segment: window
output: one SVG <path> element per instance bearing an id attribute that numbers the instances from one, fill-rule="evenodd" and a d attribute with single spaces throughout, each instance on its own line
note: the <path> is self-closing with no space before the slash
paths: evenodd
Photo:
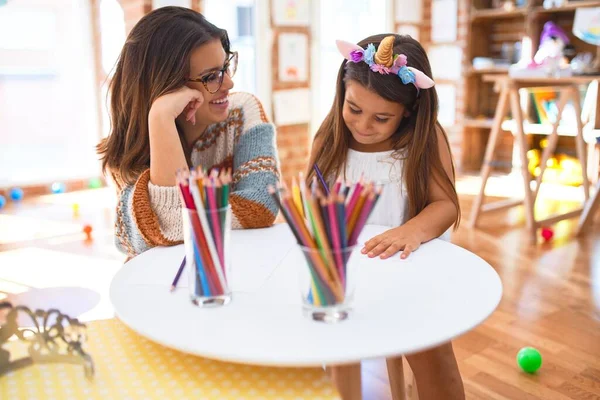
<path id="1" fill-rule="evenodd" d="M 91 13 L 89 2 L 80 0 L 46 1 L 23 0 L 10 2 L 0 7 L 0 89 L 0 187 L 23 186 L 35 184 L 48 184 L 55 181 L 84 179 L 98 175 L 99 169 L 95 147 L 98 141 L 98 119 L 92 43 L 92 34 L 89 22 Z"/>
<path id="2" fill-rule="evenodd" d="M 256 47 L 256 37 L 255 0 L 233 0 L 229 1 L 215 0 L 204 0 L 204 15 L 209 21 L 218 27 L 227 30 L 231 43 L 232 50 L 239 52 L 239 59 L 238 68 L 234 80 L 235 85 L 234 90 L 255 93 L 257 92 Z"/>
<path id="3" fill-rule="evenodd" d="M 101 89 L 100 99 L 102 111 L 102 118 L 103 136 L 108 136 L 110 129 L 110 120 L 109 109 L 110 101 L 108 93 L 108 83 L 114 72 L 114 68 L 126 39 L 126 32 L 124 14 L 123 10 L 117 0 L 101 0 L 100 7 L 100 22 L 102 63 L 103 74 L 106 78 L 102 84 Z"/>
<path id="4" fill-rule="evenodd" d="M 343 59 L 337 49 L 335 41 L 339 39 L 355 43 L 371 35 L 391 30 L 388 15 L 388 0 L 329 0 L 318 2 L 319 21 L 317 27 L 317 33 L 314 37 L 317 53 L 317 65 L 313 65 L 314 80 L 313 85 L 313 105 L 314 109 L 313 116 L 314 125 L 312 131 L 316 130 L 331 108 L 335 94 L 335 85 L 339 67 Z"/>

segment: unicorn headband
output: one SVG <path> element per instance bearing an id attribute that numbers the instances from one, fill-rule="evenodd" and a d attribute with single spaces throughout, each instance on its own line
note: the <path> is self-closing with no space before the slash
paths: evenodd
<path id="1" fill-rule="evenodd" d="M 373 44 L 369 44 L 365 50 L 358 45 L 340 40 L 335 41 L 339 51 L 346 60 L 356 63 L 363 62 L 367 63 L 373 72 L 377 72 L 383 75 L 393 74 L 398 76 L 405 85 L 411 83 L 418 89 L 427 89 L 434 86 L 434 81 L 416 68 L 407 66 L 407 57 L 403 54 L 393 54 L 394 36 L 387 36 L 381 42 L 377 51 Z"/>

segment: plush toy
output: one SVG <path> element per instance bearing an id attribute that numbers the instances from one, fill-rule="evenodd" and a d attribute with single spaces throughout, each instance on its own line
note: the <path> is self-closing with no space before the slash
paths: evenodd
<path id="1" fill-rule="evenodd" d="M 557 25 L 553 21 L 545 22 L 541 36 L 539 48 L 534 57 L 535 64 L 549 67 L 553 69 L 557 69 L 566 66 L 567 62 L 564 57 L 564 53 L 565 47 L 569 44 L 570 40 L 564 31 Z"/>

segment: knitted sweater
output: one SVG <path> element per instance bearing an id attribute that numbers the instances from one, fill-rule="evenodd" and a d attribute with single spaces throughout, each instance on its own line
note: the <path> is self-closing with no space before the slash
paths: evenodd
<path id="1" fill-rule="evenodd" d="M 275 139 L 275 128 L 267 119 L 261 104 L 253 95 L 246 93 L 236 93 L 229 96 L 229 115 L 226 121 L 211 125 L 192 147 L 191 161 L 194 166 L 201 165 L 206 168 L 231 168 L 233 173 L 233 182 L 230 200 L 233 216 L 233 228 L 260 228 L 272 225 L 277 215 L 278 207 L 267 191 L 267 186 L 277 184 L 280 174 Z M 181 203 L 177 186 L 167 187 L 156 186 L 150 182 L 150 174 L 149 169 L 140 175 L 135 185 L 127 185 L 119 188 L 119 201 L 117 207 L 115 228 L 116 244 L 121 251 L 132 257 L 154 246 L 168 246 L 181 243 L 183 237 Z"/>

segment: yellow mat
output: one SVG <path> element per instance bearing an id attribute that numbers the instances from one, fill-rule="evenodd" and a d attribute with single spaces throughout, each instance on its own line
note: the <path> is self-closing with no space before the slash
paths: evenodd
<path id="1" fill-rule="evenodd" d="M 304 368 L 300 369 L 257 367 L 213 361 L 178 352 L 158 345 L 136 334 L 116 319 L 88 322 L 88 341 L 84 348 L 92 355 L 96 370 L 93 382 L 85 380 L 82 366 L 65 364 L 40 364 L 25 368 L 0 378 L 0 399 L 61 399 L 162 399 L 243 400 L 257 399 L 272 400 L 332 400 L 341 399 L 321 368 Z M 16 349 L 23 350 L 19 342 L 10 342 L 10 350 Z"/>

